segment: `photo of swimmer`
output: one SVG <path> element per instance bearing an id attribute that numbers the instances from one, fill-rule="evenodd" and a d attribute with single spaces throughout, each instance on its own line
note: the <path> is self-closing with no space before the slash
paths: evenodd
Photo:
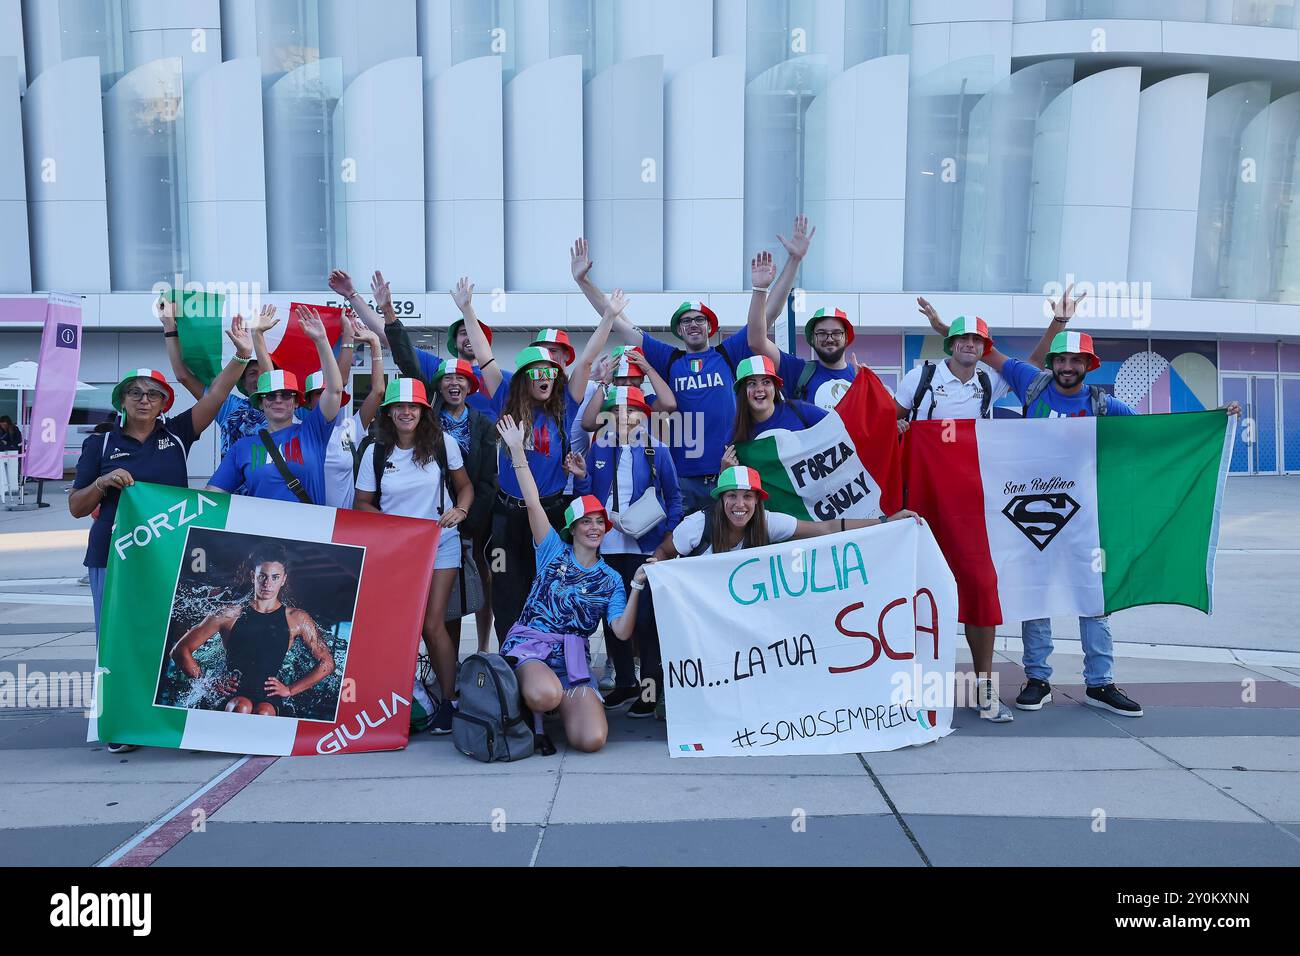
<path id="1" fill-rule="evenodd" d="M 158 706 L 335 722 L 345 671 L 365 548 L 350 545 L 288 540 L 212 529 L 190 528 L 173 599 L 154 703 Z"/>

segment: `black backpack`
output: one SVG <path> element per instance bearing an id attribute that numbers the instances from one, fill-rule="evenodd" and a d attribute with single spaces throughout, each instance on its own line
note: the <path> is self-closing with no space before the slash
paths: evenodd
<path id="1" fill-rule="evenodd" d="M 919 383 L 911 404 L 909 421 L 916 421 L 918 409 L 926 393 L 930 392 L 931 398 L 930 406 L 927 412 L 927 420 L 931 418 L 937 403 L 933 393 L 932 381 L 936 371 L 935 363 L 927 361 L 923 364 Z M 980 417 L 985 419 L 991 418 L 992 390 L 991 381 L 985 370 L 977 368 L 976 374 L 982 390 Z"/>
<path id="2" fill-rule="evenodd" d="M 794 389 L 791 395 L 792 399 L 801 401 L 806 400 L 808 388 L 811 379 L 815 373 L 817 366 L 816 361 L 808 360 L 804 365 Z"/>

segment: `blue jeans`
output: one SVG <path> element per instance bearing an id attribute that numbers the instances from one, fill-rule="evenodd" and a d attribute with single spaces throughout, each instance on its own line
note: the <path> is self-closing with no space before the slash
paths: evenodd
<path id="1" fill-rule="evenodd" d="M 1087 687 L 1099 687 L 1113 683 L 1113 642 L 1107 615 L 1093 617 L 1079 617 L 1081 643 L 1084 656 L 1084 677 Z M 1049 682 L 1052 670 L 1047 661 L 1053 648 L 1051 622 L 1049 618 L 1022 622 L 1023 666 L 1027 677 Z"/>
<path id="2" fill-rule="evenodd" d="M 714 502 L 711 493 L 717 483 L 717 476 L 707 478 L 678 475 L 678 483 L 682 498 L 684 514 L 688 514 L 706 509 Z"/>
<path id="3" fill-rule="evenodd" d="M 87 568 L 87 572 L 92 595 L 93 612 L 95 621 L 96 642 L 98 645 L 102 604 L 107 572 L 107 568 Z"/>

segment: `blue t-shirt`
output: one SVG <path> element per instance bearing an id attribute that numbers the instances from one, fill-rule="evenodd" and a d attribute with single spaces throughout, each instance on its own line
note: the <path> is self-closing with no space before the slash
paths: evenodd
<path id="1" fill-rule="evenodd" d="M 73 484 L 76 490 L 88 487 L 98 478 L 120 468 L 129 472 L 136 481 L 188 488 L 187 454 L 199 435 L 194 429 L 191 409 L 165 421 L 159 419 L 152 434 L 143 443 L 127 435 L 115 424 L 110 432 L 89 435 L 84 441 Z M 107 566 L 111 534 L 120 492 L 113 489 L 104 496 L 88 537 L 88 546 L 83 564 L 89 568 L 103 568 Z"/>
<path id="2" fill-rule="evenodd" d="M 851 385 L 855 376 L 855 369 L 849 364 L 843 369 L 830 369 L 815 360 L 803 358 L 781 351 L 777 374 L 783 379 L 782 393 L 786 399 L 795 399 L 794 393 L 806 366 L 812 364 L 814 369 L 807 384 L 803 400 L 828 410 L 835 407 Z"/>
<path id="3" fill-rule="evenodd" d="M 799 431 L 812 426 L 826 417 L 828 411 L 806 402 L 787 401 L 777 403 L 771 417 L 760 423 L 755 423 L 753 436 L 755 439 L 767 432 L 780 429 L 784 429 L 792 432 Z"/>
<path id="4" fill-rule="evenodd" d="M 626 607 L 626 594 L 621 577 L 600 558 L 591 569 L 579 565 L 572 549 L 553 528 L 542 542 L 536 546 L 536 575 L 518 624 L 550 634 L 577 634 L 585 637 L 595 631 L 602 619 L 613 622 L 622 615 Z"/>
<path id="5" fill-rule="evenodd" d="M 1086 417 L 1092 415 L 1092 403 L 1087 384 L 1076 394 L 1069 396 L 1061 394 L 1055 383 L 1050 382 L 1026 413 L 1026 418 Z M 1023 404 L 1030 386 L 1042 371 L 1021 360 L 1009 359 L 1004 364 L 1001 375 Z M 1112 395 L 1106 394 L 1107 415 L 1135 415 L 1134 410 Z"/>
<path id="6" fill-rule="evenodd" d="M 671 451 L 680 477 L 711 475 L 719 473 L 722 452 L 730 442 L 735 418 L 734 366 L 753 354 L 748 345 L 746 329 L 742 328 L 722 342 L 720 346 L 731 360 L 731 368 L 715 347 L 696 353 L 687 352 L 669 367 L 674 348 L 643 333 L 641 346 L 648 362 L 664 379 L 674 394 L 684 427 L 673 438 Z M 703 422 L 702 441 L 694 424 L 697 420 Z"/>
<path id="7" fill-rule="evenodd" d="M 249 400 L 233 390 L 221 405 L 215 419 L 221 431 L 221 453 L 224 458 L 235 443 L 246 436 L 256 436 L 257 432 L 267 426 L 267 422 L 262 412 L 252 406 Z"/>
<path id="8" fill-rule="evenodd" d="M 558 423 L 548 414 L 539 409 L 534 409 L 532 434 L 525 439 L 526 456 L 540 496 L 544 497 L 564 492 L 570 476 L 563 469 L 566 440 L 580 405 L 564 389 L 564 422 Z M 519 499 L 523 495 L 506 444 L 502 442 L 499 448 L 498 475 L 500 491 Z M 497 391 L 487 413 L 494 421 L 502 416 L 509 389 L 503 384 Z"/>
<path id="9" fill-rule="evenodd" d="M 472 368 L 479 385 L 478 390 L 466 398 L 466 404 L 484 414 L 490 414 L 491 401 L 488 397 L 479 365 L 474 363 Z M 415 349 L 422 377 L 430 383 L 443 361 L 440 357 L 424 349 Z M 498 391 L 507 390 L 513 374 L 502 369 L 502 383 Z M 431 394 L 430 401 L 434 400 Z"/>
<path id="10" fill-rule="evenodd" d="M 322 505 L 326 503 L 324 465 L 335 421 L 327 421 L 318 406 L 291 425 L 270 434 L 285 461 L 291 474 L 301 482 L 312 503 Z M 253 497 L 294 502 L 299 500 L 288 487 L 259 437 L 255 435 L 240 439 L 223 459 L 209 482 L 212 487 Z"/>

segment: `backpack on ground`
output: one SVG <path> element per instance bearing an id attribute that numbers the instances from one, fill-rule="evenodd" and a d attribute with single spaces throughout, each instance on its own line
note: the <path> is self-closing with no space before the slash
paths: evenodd
<path id="1" fill-rule="evenodd" d="M 525 713 L 518 683 L 513 670 L 500 654 L 476 654 L 468 657 L 460 666 L 457 678 L 458 706 L 452 713 L 452 739 L 458 750 L 482 762 L 520 760 L 533 754 L 535 743 L 533 729 Z"/>
<path id="2" fill-rule="evenodd" d="M 935 363 L 927 361 L 923 364 L 919 382 L 911 404 L 909 421 L 916 421 L 919 407 L 926 393 L 930 392 L 931 400 L 926 418 L 931 420 L 937 401 L 933 395 L 932 382 L 936 369 Z M 976 368 L 976 375 L 982 389 L 980 418 L 987 419 L 992 418 L 992 389 L 990 377 L 982 368 Z"/>
<path id="3" fill-rule="evenodd" d="M 1022 418 L 1028 418 L 1028 410 L 1037 400 L 1051 383 L 1054 377 L 1052 371 L 1042 371 L 1029 385 L 1022 408 Z M 1104 389 L 1096 385 L 1088 385 L 1092 416 L 1097 417 L 1105 416 L 1108 412 L 1107 394 Z"/>

